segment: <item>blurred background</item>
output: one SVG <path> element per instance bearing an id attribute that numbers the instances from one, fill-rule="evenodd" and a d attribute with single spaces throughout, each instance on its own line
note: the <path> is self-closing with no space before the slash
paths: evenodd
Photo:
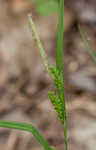
<path id="1" fill-rule="evenodd" d="M 64 150 L 64 145 L 63 130 L 62 126 L 52 105 L 49 100 L 48 95 L 48 90 L 55 90 L 53 84 L 45 70 L 36 47 L 33 40 L 32 36 L 31 31 L 28 24 L 28 13 L 32 13 L 32 16 L 35 23 L 42 42 L 49 59 L 55 65 L 56 50 L 57 30 L 58 15 L 55 12 L 49 16 L 40 16 L 40 14 L 36 12 L 35 5 L 31 1 L 27 0 L 0 0 L 0 119 L 4 120 L 13 121 L 17 121 L 31 123 L 37 127 L 41 133 L 50 144 L 56 146 L 57 150 Z M 78 30 L 78 24 L 82 24 L 82 26 L 86 34 L 88 42 L 89 42 L 94 52 L 96 53 L 96 0 L 65 0 L 65 11 L 64 18 L 65 16 L 64 27 L 64 73 L 65 91 L 67 110 L 68 132 L 69 150 L 96 150 L 96 66 L 83 43 Z M 22 131 L 18 131 L 0 128 L 0 146 L 2 150 L 24 150 L 41 150 L 42 146 L 37 142 L 31 134 Z"/>

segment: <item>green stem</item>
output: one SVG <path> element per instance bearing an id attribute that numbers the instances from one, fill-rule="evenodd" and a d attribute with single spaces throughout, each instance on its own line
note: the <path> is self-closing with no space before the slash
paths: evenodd
<path id="1" fill-rule="evenodd" d="M 62 58 L 63 54 L 63 50 L 62 52 L 63 46 L 63 38 L 64 24 L 64 0 L 58 0 L 61 1 L 59 3 L 59 7 L 58 22 L 59 22 L 58 27 L 58 35 L 57 44 L 56 59 L 56 67 L 60 73 L 63 69 L 63 62 L 62 64 L 63 60 L 63 56 Z"/>
<path id="2" fill-rule="evenodd" d="M 52 149 L 49 145 L 43 138 L 34 126 L 30 124 L 23 123 L 11 122 L 0 120 L 0 127 L 8 128 L 20 130 L 26 131 L 32 133 L 35 137 L 40 143 L 41 145 L 42 143 L 43 148 L 46 150 L 52 150 Z"/>
<path id="3" fill-rule="evenodd" d="M 65 145 L 65 149 L 68 150 L 68 144 L 67 131 L 67 127 L 66 112 L 65 98 L 64 93 L 64 81 L 63 76 L 64 78 L 63 73 L 63 41 L 64 25 L 64 0 L 59 0 L 59 8 L 58 23 L 59 21 L 58 28 L 58 36 L 57 43 L 56 58 L 56 69 L 61 76 L 62 80 L 61 78 L 62 81 L 60 89 L 58 89 L 58 95 L 62 95 L 59 97 L 61 97 L 62 107 L 63 105 L 62 109 L 63 108 L 62 110 L 64 119 L 64 125 L 63 123 L 64 127 L 64 133 Z"/>

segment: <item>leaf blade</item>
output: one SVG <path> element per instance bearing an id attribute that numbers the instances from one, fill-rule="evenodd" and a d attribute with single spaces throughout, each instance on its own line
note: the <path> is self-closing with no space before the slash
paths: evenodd
<path id="1" fill-rule="evenodd" d="M 88 51 L 90 55 L 93 59 L 96 64 L 96 56 L 93 51 L 89 43 L 88 42 L 84 32 L 80 25 L 78 26 L 81 37 L 84 43 L 84 44 L 88 50 Z"/>
<path id="2" fill-rule="evenodd" d="M 13 129 L 21 130 L 29 132 L 34 135 L 34 137 L 38 140 L 45 150 L 51 150 L 50 146 L 49 145 L 43 138 L 38 131 L 33 125 L 25 123 L 12 122 L 1 120 L 0 121 L 0 127 L 8 128 Z"/>

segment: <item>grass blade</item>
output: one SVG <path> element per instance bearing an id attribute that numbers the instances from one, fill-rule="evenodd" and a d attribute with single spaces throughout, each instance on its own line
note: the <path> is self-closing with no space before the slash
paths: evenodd
<path id="1" fill-rule="evenodd" d="M 38 131 L 33 125 L 24 123 L 12 122 L 11 122 L 0 120 L 0 127 L 9 128 L 14 129 L 21 130 L 29 132 L 34 135 L 36 139 L 41 143 L 39 144 L 43 144 L 42 145 L 45 150 L 52 150 L 49 145 L 43 138 Z"/>
<path id="2" fill-rule="evenodd" d="M 84 43 L 84 44 L 88 50 L 89 53 L 93 59 L 96 64 L 96 56 L 93 51 L 89 43 L 88 42 L 84 32 L 80 25 L 78 26 L 81 37 Z"/>

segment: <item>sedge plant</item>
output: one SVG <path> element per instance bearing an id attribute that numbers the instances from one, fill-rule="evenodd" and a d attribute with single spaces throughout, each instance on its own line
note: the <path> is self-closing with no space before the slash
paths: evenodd
<path id="1" fill-rule="evenodd" d="M 34 23 L 31 15 L 28 15 L 29 23 L 32 33 L 35 43 L 40 53 L 42 61 L 44 65 L 46 70 L 50 76 L 50 77 L 53 81 L 54 85 L 55 85 L 57 90 L 57 94 L 55 95 L 54 91 L 49 91 L 48 95 L 49 95 L 50 100 L 52 103 L 64 128 L 64 136 L 65 146 L 65 150 L 68 150 L 68 146 L 67 131 L 66 111 L 65 99 L 64 92 L 64 81 L 63 76 L 64 78 L 63 71 L 63 40 L 64 22 L 64 0 L 59 0 L 58 5 L 58 32 L 57 41 L 56 58 L 56 66 L 52 66 L 50 62 L 48 60 L 45 51 L 41 42 L 38 34 Z M 55 150 L 55 148 L 49 145 L 45 139 L 41 136 L 39 132 L 33 125 L 25 123 L 16 122 L 12 122 L 0 120 L 0 127 L 9 128 L 14 129 L 21 130 L 29 132 L 34 135 L 34 136 L 41 144 L 45 150 Z M 56 4 L 54 8 L 56 11 L 57 7 L 57 3 L 54 4 Z M 55 0 L 48 1 L 51 2 L 53 4 L 51 1 L 55 2 Z M 39 10 L 41 10 L 40 8 L 39 6 Z M 39 1 L 37 0 L 34 2 Z M 39 0 L 40 3 L 41 0 Z"/>

